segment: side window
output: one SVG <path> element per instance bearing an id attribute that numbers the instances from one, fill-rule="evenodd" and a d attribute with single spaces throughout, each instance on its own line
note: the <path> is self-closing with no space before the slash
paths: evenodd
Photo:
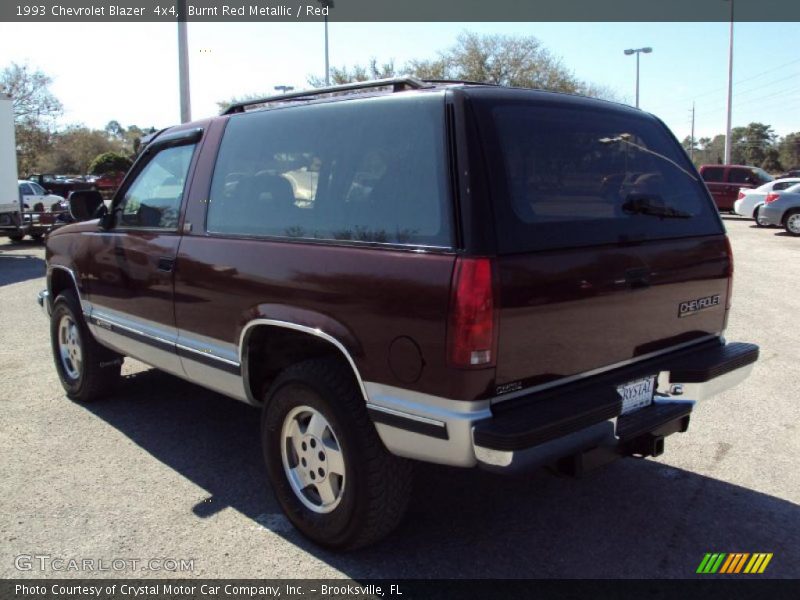
<path id="1" fill-rule="evenodd" d="M 703 170 L 702 176 L 705 182 L 723 182 L 724 168 L 720 167 L 710 167 Z"/>
<path id="2" fill-rule="evenodd" d="M 30 185 L 24 183 L 20 185 L 20 191 L 23 196 L 27 196 L 34 195 L 34 193 Z"/>
<path id="3" fill-rule="evenodd" d="M 777 191 L 784 190 L 796 184 L 796 182 L 776 182 L 773 186 L 772 191 Z"/>
<path id="4" fill-rule="evenodd" d="M 125 227 L 140 227 L 173 229 L 177 228 L 180 207 L 189 166 L 195 146 L 193 144 L 164 149 L 154 156 L 139 174 L 126 192 L 120 204 L 117 208 L 120 212 L 119 225 Z"/>
<path id="5" fill-rule="evenodd" d="M 421 99 L 381 98 L 277 109 L 232 117 L 223 138 L 213 176 L 206 228 L 211 233 L 443 247 L 451 246 L 449 201 L 446 184 L 446 154 L 444 146 L 444 98 L 432 95 Z"/>
<path id="6" fill-rule="evenodd" d="M 44 189 L 37 184 L 35 183 L 31 183 L 30 186 L 33 191 L 34 194 L 39 195 L 46 195 L 47 193 Z"/>
<path id="7" fill-rule="evenodd" d="M 729 169 L 729 182 L 734 184 L 749 183 L 756 177 L 751 171 L 743 169 Z"/>

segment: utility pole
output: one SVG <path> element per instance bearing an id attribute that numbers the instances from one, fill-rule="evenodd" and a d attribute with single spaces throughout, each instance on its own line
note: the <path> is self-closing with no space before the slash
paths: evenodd
<path id="1" fill-rule="evenodd" d="M 325 68 L 325 78 L 326 86 L 330 86 L 329 50 L 328 29 L 328 13 L 334 6 L 334 0 L 317 0 L 322 6 L 326 10 L 326 14 L 324 16 L 324 34 Z"/>
<path id="2" fill-rule="evenodd" d="M 730 2 L 730 22 L 729 45 L 728 83 L 727 104 L 727 119 L 725 143 L 724 156 L 724 164 L 731 164 L 731 159 L 732 141 L 731 137 L 732 123 L 732 85 L 733 63 L 734 16 L 734 0 L 724 0 Z"/>
<path id="3" fill-rule="evenodd" d="M 695 134 L 694 136 L 695 128 L 695 102 L 693 101 L 691 113 L 691 122 L 690 155 L 690 159 L 693 163 L 694 146 L 695 142 Z"/>
<path id="4" fill-rule="evenodd" d="M 178 5 L 178 55 L 179 77 L 180 109 L 180 115 L 181 123 L 185 123 L 191 121 L 191 108 L 190 93 L 189 70 L 189 64 L 186 17 L 187 17 L 186 0 L 179 0 Z"/>

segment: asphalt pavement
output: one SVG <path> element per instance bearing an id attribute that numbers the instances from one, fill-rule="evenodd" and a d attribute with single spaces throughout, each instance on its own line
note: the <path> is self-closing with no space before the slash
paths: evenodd
<path id="1" fill-rule="evenodd" d="M 123 369 L 127 377 L 116 397 L 91 405 L 76 405 L 63 395 L 51 358 L 48 325 L 34 298 L 44 286 L 44 252 L 41 243 L 0 241 L 0 483 L 0 577 L 125 577 L 572 578 L 691 578 L 706 552 L 769 552 L 775 554 L 764 576 L 800 578 L 800 439 L 797 388 L 800 359 L 798 316 L 800 312 L 800 240 L 775 229 L 757 229 L 750 221 L 726 217 L 735 256 L 734 302 L 726 338 L 760 344 L 762 357 L 747 382 L 696 407 L 689 431 L 666 439 L 666 454 L 656 459 L 618 461 L 583 479 L 562 478 L 543 471 L 517 478 L 419 464 L 411 508 L 399 529 L 379 545 L 342 555 L 319 549 L 296 533 L 283 517 L 265 481 L 258 435 L 258 411 L 129 360 Z M 69 570 L 69 559 L 95 561 L 88 570 Z"/>

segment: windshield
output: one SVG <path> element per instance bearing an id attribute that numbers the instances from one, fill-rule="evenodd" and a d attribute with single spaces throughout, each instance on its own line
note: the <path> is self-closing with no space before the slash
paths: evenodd
<path id="1" fill-rule="evenodd" d="M 497 217 L 501 251 L 512 252 L 715 233 L 722 231 L 719 219 L 702 181 L 678 144 L 661 124 L 646 115 L 552 102 L 545 104 L 489 101 L 477 103 L 485 148 L 499 149 L 489 153 L 490 174 Z"/>

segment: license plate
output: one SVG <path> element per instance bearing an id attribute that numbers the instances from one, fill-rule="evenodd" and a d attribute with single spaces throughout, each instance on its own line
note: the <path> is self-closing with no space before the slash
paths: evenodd
<path id="1" fill-rule="evenodd" d="M 647 406 L 652 403 L 655 390 L 655 376 L 651 376 L 646 378 L 640 379 L 623 384 L 617 387 L 617 391 L 622 399 L 622 414 L 626 414 Z"/>

